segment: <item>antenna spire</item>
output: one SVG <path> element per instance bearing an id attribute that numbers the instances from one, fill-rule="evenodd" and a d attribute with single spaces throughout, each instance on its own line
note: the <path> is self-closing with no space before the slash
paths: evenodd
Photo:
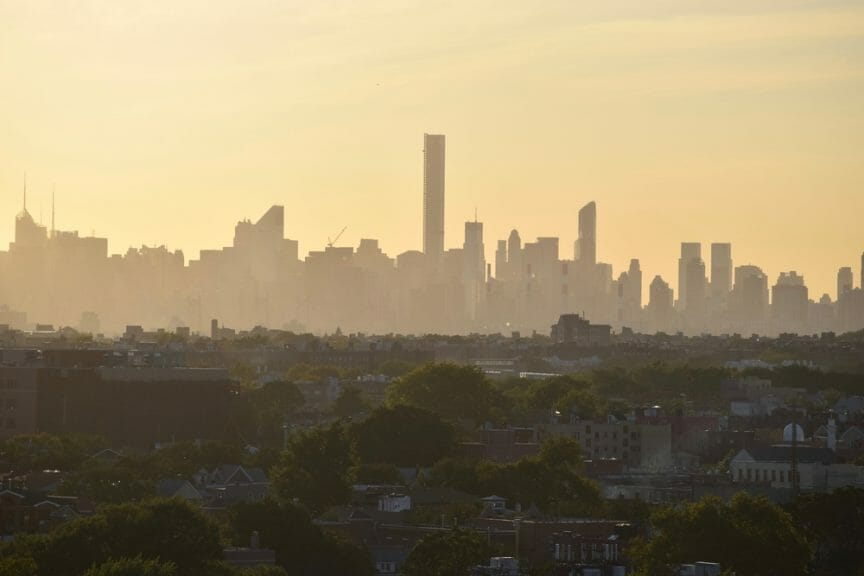
<path id="1" fill-rule="evenodd" d="M 23 210 L 26 214 L 27 210 L 27 184 L 26 171 L 24 172 L 23 193 Z"/>

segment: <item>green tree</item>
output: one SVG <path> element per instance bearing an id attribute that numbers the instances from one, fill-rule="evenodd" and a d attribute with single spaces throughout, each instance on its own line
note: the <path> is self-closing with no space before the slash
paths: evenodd
<path id="1" fill-rule="evenodd" d="M 22 435 L 11 437 L 0 443 L 0 458 L 20 470 L 37 470 L 54 469 L 66 471 L 76 469 L 94 454 L 108 447 L 108 442 L 104 437 L 84 434 L 55 435 L 43 433 L 28 435 Z"/>
<path id="2" fill-rule="evenodd" d="M 288 576 L 288 572 L 280 566 L 256 566 L 258 567 L 243 569 L 239 571 L 238 576 Z"/>
<path id="3" fill-rule="evenodd" d="M 401 485 L 404 481 L 397 467 L 391 464 L 384 463 L 380 462 L 366 463 L 361 462 L 356 471 L 356 482 L 363 484 L 382 484 Z"/>
<path id="4" fill-rule="evenodd" d="M 289 441 L 287 448 L 272 472 L 272 482 L 276 492 L 280 497 L 288 501 L 297 500 L 315 514 L 319 514 L 329 506 L 347 503 L 350 498 L 355 464 L 354 450 L 346 429 L 341 424 L 337 423 L 326 428 L 317 428 L 296 433 Z"/>
<path id="5" fill-rule="evenodd" d="M 165 563 L 155 559 L 145 559 L 139 556 L 134 558 L 127 558 L 113 559 L 87 570 L 83 576 L 176 576 L 177 572 L 175 565 L 172 563 Z"/>
<path id="6" fill-rule="evenodd" d="M 0 550 L 0 576 L 37 576 L 38 567 L 34 559 L 28 556 L 3 556 L 1 548 Z"/>
<path id="7" fill-rule="evenodd" d="M 864 546 L 862 546 L 862 534 L 864 534 L 864 489 L 849 487 L 845 487 L 836 490 L 829 494 L 810 494 L 799 497 L 791 509 L 793 515 L 804 531 L 813 551 L 815 569 L 814 573 L 821 575 L 836 574 L 864 574 Z"/>
<path id="8" fill-rule="evenodd" d="M 496 549 L 489 543 L 485 537 L 477 533 L 461 530 L 430 534 L 417 543 L 409 555 L 403 567 L 402 573 L 406 576 L 450 576 L 460 574 L 467 574 L 471 567 L 488 562 L 489 558 L 496 554 Z"/>
<path id="9" fill-rule="evenodd" d="M 472 462 L 448 458 L 442 460 L 433 467 L 429 480 L 429 484 L 449 487 L 479 496 L 500 495 L 512 503 L 520 503 L 524 508 L 534 504 L 543 510 L 564 514 L 589 515 L 602 509 L 602 501 L 598 486 L 581 475 L 580 468 L 582 459 L 579 444 L 573 439 L 560 437 L 547 440 L 536 456 L 525 457 L 513 463 L 501 464 L 489 461 Z"/>
<path id="10" fill-rule="evenodd" d="M 476 421 L 485 419 L 496 405 L 500 403 L 499 393 L 490 384 L 481 370 L 477 367 L 444 363 L 446 364 L 427 364 L 414 370 L 391 384 L 387 391 L 390 405 L 407 404 L 430 410 L 449 420 L 454 420 L 464 418 Z"/>
<path id="11" fill-rule="evenodd" d="M 268 500 L 261 502 L 240 503 L 229 511 L 229 524 L 232 541 L 238 545 L 245 545 L 252 531 L 258 531 L 261 546 L 275 550 L 277 564 L 292 575 L 319 574 L 343 574 L 372 575 L 374 571 L 371 560 L 365 550 L 359 548 L 322 530 L 313 524 L 307 512 L 301 508 L 290 503 Z"/>
<path id="12" fill-rule="evenodd" d="M 141 470 L 122 461 L 116 462 L 89 461 L 78 470 L 70 474 L 64 479 L 60 489 L 61 493 L 86 498 L 98 503 L 119 503 L 139 501 L 155 495 L 155 480 L 151 474 L 142 474 Z"/>
<path id="13" fill-rule="evenodd" d="M 177 576 L 195 576 L 206 572 L 212 563 L 220 561 L 222 553 L 218 529 L 214 522 L 198 509 L 183 501 L 158 499 L 138 504 L 124 504 L 103 507 L 98 514 L 64 524 L 49 534 L 16 540 L 9 551 L 11 556 L 31 557 L 37 562 L 39 574 L 45 576 L 79 576 L 90 568 L 113 559 L 139 557 L 175 564 Z"/>
<path id="14" fill-rule="evenodd" d="M 351 385 L 346 385 L 341 390 L 333 405 L 333 412 L 337 417 L 344 418 L 348 418 L 353 417 L 368 410 L 369 405 L 358 388 Z"/>
<path id="15" fill-rule="evenodd" d="M 451 453 L 455 445 L 455 433 L 451 425 L 445 422 L 436 414 L 424 409 L 406 405 L 377 408 L 368 418 L 353 427 L 351 431 L 355 439 L 358 456 L 365 463 L 383 462 L 400 467 L 429 466 Z"/>
<path id="16" fill-rule="evenodd" d="M 751 576 L 779 576 L 789 574 L 804 574 L 810 557 L 806 541 L 789 514 L 763 497 L 755 497 L 743 492 L 736 495 L 729 504 L 725 504 L 717 497 L 706 497 L 698 502 L 660 510 L 652 515 L 652 539 L 632 547 L 631 556 L 640 573 L 654 575 L 673 574 L 675 565 L 702 560 L 718 562 L 724 569 Z"/>
<path id="17" fill-rule="evenodd" d="M 303 405 L 305 401 L 302 393 L 293 382 L 285 380 L 269 382 L 261 386 L 254 385 L 240 386 L 237 399 L 232 406 L 231 420 L 244 442 L 255 442 L 264 446 L 281 447 L 283 435 L 283 426 Z"/>

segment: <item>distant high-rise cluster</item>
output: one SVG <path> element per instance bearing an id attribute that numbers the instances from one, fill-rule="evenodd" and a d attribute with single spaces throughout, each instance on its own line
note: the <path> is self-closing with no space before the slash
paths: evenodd
<path id="1" fill-rule="evenodd" d="M 284 209 L 273 205 L 257 222 L 238 221 L 232 246 L 218 250 L 202 250 L 198 259 L 186 261 L 182 252 L 146 246 L 109 257 L 107 240 L 54 230 L 35 222 L 25 206 L 15 220 L 15 237 L 7 252 L 0 252 L 0 323 L 27 329 L 37 324 L 69 326 L 88 332 L 118 333 L 131 324 L 171 328 L 184 325 L 202 333 L 222 333 L 218 323 L 247 329 L 257 325 L 300 331 L 326 332 L 335 330 L 383 333 L 547 332 L 561 314 L 578 314 L 594 323 L 643 332 L 723 333 L 758 334 L 841 332 L 864 329 L 864 253 L 861 260 L 861 280 L 856 289 L 852 267 L 839 268 L 836 298 L 811 299 L 803 277 L 795 271 L 781 273 L 772 286 L 760 267 L 749 264 L 734 267 L 730 243 L 712 243 L 707 265 L 699 242 L 682 242 L 678 263 L 677 294 L 666 280 L 656 275 L 648 284 L 649 301 L 643 305 L 643 272 L 638 259 L 631 259 L 628 269 L 615 276 L 611 265 L 598 260 L 597 205 L 591 200 L 574 217 L 579 230 L 571 260 L 561 255 L 557 236 L 524 241 L 517 230 L 494 243 L 494 263 L 487 263 L 483 222 L 466 221 L 461 247 L 447 249 L 444 242 L 445 208 L 445 135 L 424 134 L 422 251 L 411 250 L 389 258 L 374 239 L 361 239 L 357 248 L 336 246 L 334 241 L 300 259 L 298 242 L 284 238 Z"/>

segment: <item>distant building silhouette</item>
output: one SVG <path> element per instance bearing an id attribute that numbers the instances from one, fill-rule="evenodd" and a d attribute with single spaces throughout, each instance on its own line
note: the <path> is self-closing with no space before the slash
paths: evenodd
<path id="1" fill-rule="evenodd" d="M 673 291 L 667 282 L 665 282 L 660 275 L 654 277 L 650 285 L 648 309 L 650 320 L 655 329 L 666 331 L 670 329 L 674 311 L 673 303 L 674 297 Z"/>
<path id="2" fill-rule="evenodd" d="M 731 243 L 711 243 L 711 266 L 710 291 L 712 300 L 715 310 L 723 310 L 726 306 L 729 294 L 732 288 L 733 272 L 731 250 Z"/>
<path id="3" fill-rule="evenodd" d="M 466 317 L 470 321 L 476 320 L 483 308 L 485 301 L 486 272 L 485 251 L 483 239 L 483 226 L 482 222 L 465 222 L 465 237 L 462 254 L 464 259 L 464 266 L 462 279 L 465 290 Z"/>
<path id="4" fill-rule="evenodd" d="M 808 290 L 804 282 L 804 277 L 799 275 L 794 271 L 787 273 L 781 273 L 776 283 L 772 288 L 772 316 L 777 329 L 781 332 L 798 332 L 804 330 L 808 317 Z"/>
<path id="5" fill-rule="evenodd" d="M 839 301 L 845 293 L 853 289 L 853 273 L 851 267 L 842 267 L 838 270 L 837 279 L 837 288 L 836 299 Z"/>
<path id="6" fill-rule="evenodd" d="M 576 243 L 575 258 L 585 265 L 593 266 L 597 262 L 596 255 L 596 232 L 597 228 L 596 219 L 596 203 L 593 201 L 587 204 L 579 211 L 578 220 L 578 238 Z"/>
<path id="7" fill-rule="evenodd" d="M 423 252 L 435 262 L 440 262 L 444 252 L 445 188 L 445 135 L 424 134 L 424 173 Z"/>
<path id="8" fill-rule="evenodd" d="M 678 307 L 685 321 L 686 329 L 690 332 L 699 332 L 704 328 L 705 322 L 707 287 L 705 264 L 701 257 L 701 243 L 686 242 L 681 244 L 681 256 L 679 260 L 679 284 Z"/>
<path id="9" fill-rule="evenodd" d="M 764 330 L 764 323 L 767 318 L 769 306 L 768 278 L 759 267 L 750 265 L 735 267 L 735 281 L 732 295 L 731 308 L 731 313 L 739 332 L 760 332 Z"/>

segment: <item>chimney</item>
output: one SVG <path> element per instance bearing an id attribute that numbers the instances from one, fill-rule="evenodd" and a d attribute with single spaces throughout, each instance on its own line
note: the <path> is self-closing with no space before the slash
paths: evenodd
<path id="1" fill-rule="evenodd" d="M 837 442 L 836 435 L 837 429 L 833 412 L 829 417 L 827 427 L 827 435 L 826 446 L 829 450 L 836 451 L 836 446 Z"/>

